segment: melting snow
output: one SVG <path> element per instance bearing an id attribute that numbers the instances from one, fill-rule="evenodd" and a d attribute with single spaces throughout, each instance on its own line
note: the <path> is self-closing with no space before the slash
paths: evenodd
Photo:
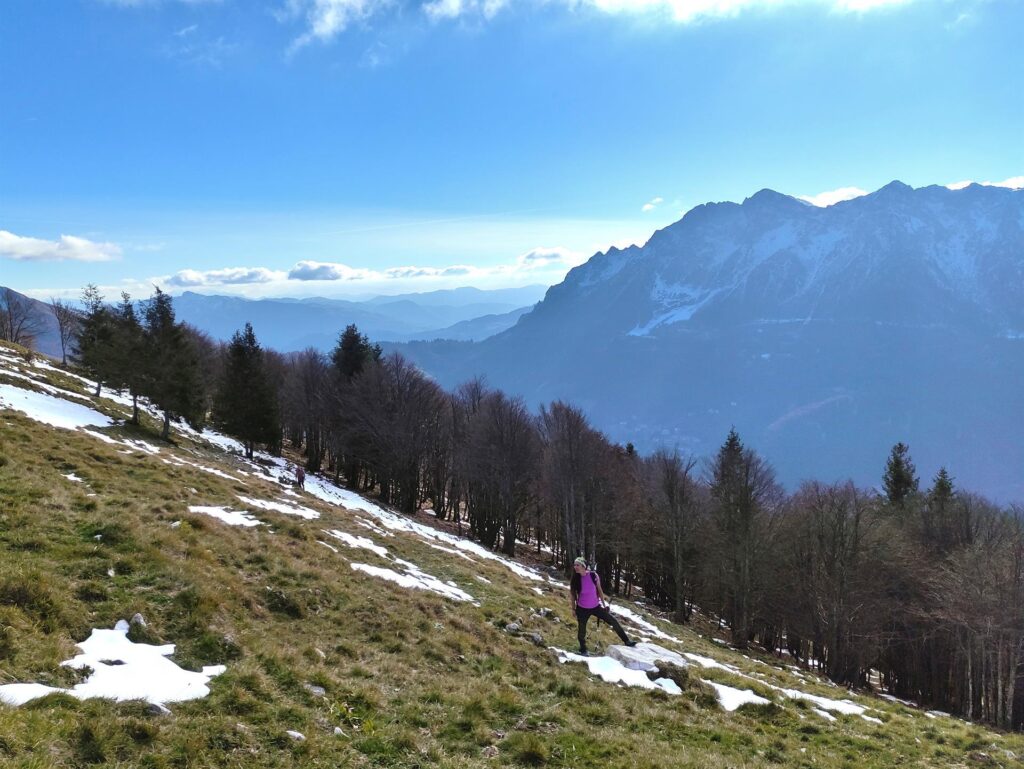
<path id="1" fill-rule="evenodd" d="M 343 542 L 351 548 L 360 548 L 369 550 L 382 557 L 388 557 L 388 552 L 385 547 L 377 545 L 370 539 L 338 530 L 324 530 L 325 533 Z"/>
<path id="2" fill-rule="evenodd" d="M 627 619 L 636 625 L 642 628 L 652 635 L 659 638 L 677 643 L 682 643 L 679 639 L 669 635 L 658 628 L 653 624 L 644 619 L 630 608 L 614 604 L 610 604 L 610 609 L 611 613 L 618 615 Z"/>
<path id="3" fill-rule="evenodd" d="M 681 694 L 681 690 L 675 682 L 666 678 L 658 678 L 652 682 L 643 671 L 627 668 L 618 660 L 608 656 L 596 657 L 587 657 L 553 647 L 551 648 L 558 653 L 559 663 L 572 662 L 582 662 L 587 665 L 591 673 L 610 683 L 617 683 L 649 689 L 659 689 L 670 694 Z"/>
<path id="4" fill-rule="evenodd" d="M 406 573 L 402 574 L 391 569 L 378 567 L 359 563 L 350 563 L 352 569 L 393 582 L 403 587 L 417 589 L 423 589 L 434 592 L 455 600 L 475 602 L 472 596 L 460 589 L 449 585 L 417 569 L 414 571 L 408 568 Z"/>
<path id="5" fill-rule="evenodd" d="M 110 426 L 114 423 L 109 417 L 89 407 L 57 397 L 0 383 L 0 407 L 7 408 L 25 413 L 29 418 L 58 428 L 74 430 L 88 426 Z"/>
<path id="6" fill-rule="evenodd" d="M 193 513 L 198 513 L 208 515 L 218 519 L 229 525 L 235 526 L 252 527 L 261 525 L 261 522 L 255 518 L 250 513 L 243 511 L 232 511 L 226 508 L 209 506 L 189 506 L 189 511 Z"/>
<path id="7" fill-rule="evenodd" d="M 316 519 L 321 516 L 318 512 L 304 506 L 285 504 L 277 502 L 256 499 L 244 496 L 238 496 L 239 500 L 248 505 L 258 508 L 301 517 L 308 520 Z"/>
<path id="8" fill-rule="evenodd" d="M 90 668 L 93 672 L 86 680 L 69 689 L 59 688 L 30 683 L 0 686 L 0 701 L 17 706 L 51 693 L 60 692 L 82 699 L 105 698 L 119 701 L 141 699 L 156 704 L 204 698 L 209 692 L 208 681 L 226 670 L 222 665 L 205 667 L 198 673 L 184 670 L 167 658 L 175 651 L 175 644 L 160 646 L 133 643 L 126 637 L 130 626 L 122 619 L 112 630 L 95 629 L 88 639 L 78 644 L 83 653 L 61 664 L 76 669 Z"/>
<path id="9" fill-rule="evenodd" d="M 731 712 L 745 704 L 770 704 L 769 700 L 756 694 L 748 689 L 738 689 L 712 681 L 702 679 L 703 683 L 712 687 L 715 691 L 723 709 Z"/>

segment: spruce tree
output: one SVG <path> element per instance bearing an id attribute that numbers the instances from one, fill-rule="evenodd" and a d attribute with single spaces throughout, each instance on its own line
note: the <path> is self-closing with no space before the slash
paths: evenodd
<path id="1" fill-rule="evenodd" d="M 164 415 L 162 437 L 168 440 L 171 419 L 182 417 L 194 428 L 200 428 L 205 417 L 206 401 L 198 355 L 181 324 L 176 323 L 171 298 L 156 287 L 155 295 L 144 306 L 145 355 L 143 361 L 146 379 L 146 393 Z"/>
<path id="2" fill-rule="evenodd" d="M 896 506 L 902 505 L 913 495 L 917 493 L 919 486 L 919 480 L 916 474 L 916 469 L 909 455 L 909 446 L 899 441 L 892 449 L 883 476 L 883 487 L 887 498 L 890 504 Z"/>
<path id="3" fill-rule="evenodd" d="M 332 363 L 337 371 L 347 382 L 362 371 L 371 361 L 379 361 L 382 355 L 382 347 L 378 344 L 371 344 L 367 336 L 359 332 L 356 324 L 351 324 L 341 333 L 331 356 Z"/>
<path id="4" fill-rule="evenodd" d="M 102 385 L 106 383 L 111 384 L 116 377 L 115 345 L 114 340 L 116 326 L 113 313 L 104 302 L 98 288 L 93 284 L 88 284 L 83 291 L 82 300 L 85 310 L 76 346 L 73 352 L 73 360 L 85 370 L 96 382 L 95 396 L 99 397 Z"/>
<path id="5" fill-rule="evenodd" d="M 277 444 L 280 435 L 278 402 L 269 379 L 263 351 L 256 338 L 251 324 L 246 324 L 243 332 L 235 332 L 227 348 L 223 371 L 214 403 L 214 420 L 224 432 L 237 438 L 244 443 L 247 458 L 252 458 L 255 444 Z"/>
<path id="6" fill-rule="evenodd" d="M 138 399 L 144 392 L 148 384 L 147 370 L 138 363 L 145 358 L 145 336 L 134 306 L 128 293 L 122 291 L 122 301 L 111 314 L 113 343 L 110 355 L 112 366 L 112 385 L 127 388 L 132 398 L 133 412 L 129 423 L 139 425 Z"/>

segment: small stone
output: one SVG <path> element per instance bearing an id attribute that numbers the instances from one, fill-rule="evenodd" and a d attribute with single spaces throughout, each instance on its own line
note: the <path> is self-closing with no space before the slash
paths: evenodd
<path id="1" fill-rule="evenodd" d="M 499 753 L 499 749 L 494 745 L 489 745 L 482 749 L 481 753 L 484 758 L 496 758 Z"/>
<path id="2" fill-rule="evenodd" d="M 137 625 L 141 627 L 147 627 L 147 623 L 142 614 L 140 613 L 135 613 L 130 620 L 130 625 Z"/>
<path id="3" fill-rule="evenodd" d="M 512 633 L 516 633 L 520 632 L 521 628 L 520 624 L 516 622 L 508 623 L 505 628 L 506 632 Z"/>
<path id="4" fill-rule="evenodd" d="M 286 732 L 289 737 L 298 742 L 305 741 L 307 737 L 300 732 L 292 730 L 287 730 Z"/>
<path id="5" fill-rule="evenodd" d="M 539 646 L 543 646 L 545 642 L 543 636 L 539 633 L 534 632 L 534 633 L 529 634 L 528 638 L 534 645 Z"/>
<path id="6" fill-rule="evenodd" d="M 326 694 L 326 689 L 323 687 L 311 683 L 307 683 L 303 685 L 311 694 L 317 697 L 324 697 Z"/>
<path id="7" fill-rule="evenodd" d="M 343 731 L 340 727 L 335 726 L 333 732 L 337 736 L 348 737 L 347 733 Z"/>
<path id="8" fill-rule="evenodd" d="M 318 648 L 313 649 L 317 655 L 323 660 L 324 660 L 328 659 L 326 653 L 322 650 Z"/>
<path id="9" fill-rule="evenodd" d="M 146 711 L 149 715 L 158 716 L 170 715 L 171 711 L 161 703 L 152 702 L 147 705 Z"/>
<path id="10" fill-rule="evenodd" d="M 97 541 L 101 541 L 102 539 L 102 534 L 96 534 L 98 535 L 94 535 L 93 539 Z"/>
<path id="11" fill-rule="evenodd" d="M 505 738 L 507 732 L 500 730 L 492 730 L 492 735 L 495 740 L 501 740 Z"/>
<path id="12" fill-rule="evenodd" d="M 546 607 L 538 610 L 537 614 L 542 617 L 549 617 L 552 613 L 551 609 Z"/>

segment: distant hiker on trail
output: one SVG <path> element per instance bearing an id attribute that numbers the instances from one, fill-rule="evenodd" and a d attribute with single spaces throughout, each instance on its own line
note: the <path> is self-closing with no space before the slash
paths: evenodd
<path id="1" fill-rule="evenodd" d="M 296 484 L 299 489 L 304 490 L 305 472 L 304 468 L 296 464 L 295 471 Z"/>
<path id="2" fill-rule="evenodd" d="M 612 615 L 607 607 L 608 600 L 601 587 L 599 575 L 594 571 L 589 570 L 585 558 L 579 557 L 574 560 L 574 573 L 570 582 L 571 602 L 578 621 L 578 640 L 581 655 L 587 655 L 586 640 L 586 628 L 589 617 L 594 616 L 606 622 L 627 646 L 635 646 L 637 641 L 631 641 L 619 623 Z"/>

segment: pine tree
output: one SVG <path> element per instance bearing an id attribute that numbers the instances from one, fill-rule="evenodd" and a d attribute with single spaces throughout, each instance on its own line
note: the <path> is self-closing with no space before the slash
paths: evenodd
<path id="1" fill-rule="evenodd" d="M 918 492 L 919 480 L 916 474 L 916 469 L 909 455 L 909 446 L 899 441 L 892 449 L 886 466 L 883 478 L 883 487 L 889 503 L 895 506 L 899 506 L 905 503 L 910 497 Z"/>
<path id="2" fill-rule="evenodd" d="M 252 458 L 255 445 L 259 443 L 275 444 L 280 440 L 279 409 L 276 396 L 268 378 L 263 351 L 256 338 L 251 324 L 246 323 L 244 331 L 235 333 L 227 347 L 224 368 L 214 403 L 213 419 L 226 433 L 243 441 L 247 457 Z"/>
<path id="3" fill-rule="evenodd" d="M 82 300 L 85 310 L 73 358 L 96 382 L 95 396 L 99 397 L 103 383 L 112 384 L 112 380 L 116 378 L 115 344 L 114 339 L 116 326 L 113 312 L 104 303 L 102 295 L 94 284 L 88 284 L 83 291 Z"/>
<path id="4" fill-rule="evenodd" d="M 744 649 L 750 640 L 758 598 L 757 569 L 764 538 L 763 523 L 773 501 L 780 493 L 771 468 L 754 452 L 744 447 L 734 428 L 719 451 L 711 467 L 710 491 L 713 501 L 711 513 L 716 535 L 718 574 L 722 589 L 723 609 L 732 631 L 733 644 Z"/>
<path id="5" fill-rule="evenodd" d="M 379 361 L 382 355 L 382 347 L 378 344 L 371 344 L 367 336 L 359 332 L 356 324 L 350 324 L 340 335 L 336 346 L 331 356 L 332 363 L 338 372 L 348 381 L 361 372 L 367 364 L 373 361 Z"/>
<path id="6" fill-rule="evenodd" d="M 133 412 L 129 423 L 139 425 L 139 415 L 138 400 L 148 385 L 147 370 L 138 364 L 145 357 L 145 338 L 143 330 L 130 296 L 127 292 L 122 292 L 122 300 L 111 315 L 112 329 L 112 349 L 110 353 L 112 385 L 127 388 L 132 398 Z"/>
<path id="7" fill-rule="evenodd" d="M 193 427 L 200 428 L 205 416 L 206 400 L 198 356 L 182 326 L 175 321 L 171 297 L 157 288 L 154 294 L 144 307 L 145 354 L 143 363 L 146 377 L 146 393 L 164 415 L 162 438 L 169 439 L 170 423 L 173 418 L 182 417 Z"/>

